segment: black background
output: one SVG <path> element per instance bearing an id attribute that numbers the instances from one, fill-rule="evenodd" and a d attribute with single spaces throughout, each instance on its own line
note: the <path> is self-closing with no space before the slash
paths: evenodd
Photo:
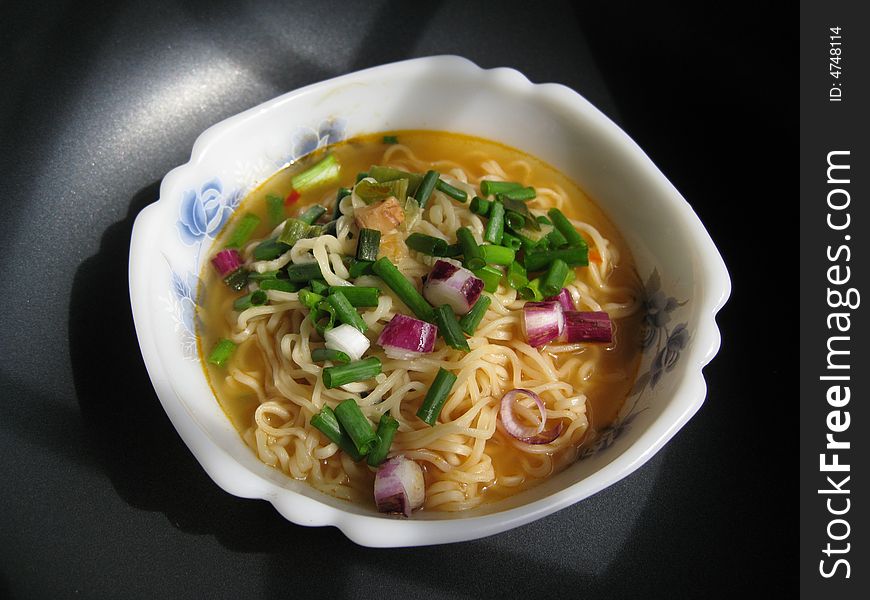
<path id="1" fill-rule="evenodd" d="M 379 2 L 156 2 L 5 2 L 0 10 L 0 243 L 0 278 L 4 291 L 0 330 L 0 597 L 246 597 L 255 596 L 406 597 L 712 597 L 752 592 L 780 598 L 793 587 L 797 548 L 791 430 L 796 417 L 785 368 L 794 358 L 779 340 L 793 339 L 796 301 L 779 288 L 794 278 L 791 165 L 797 142 L 797 15 L 764 2 L 736 4 L 569 3 Z M 265 502 L 232 498 L 210 482 L 175 433 L 154 394 L 139 355 L 129 309 L 126 269 L 131 226 L 137 212 L 156 199 L 161 176 L 187 159 L 195 137 L 215 122 L 297 87 L 361 68 L 412 57 L 447 53 L 463 55 L 484 67 L 514 66 L 536 82 L 559 82 L 578 90 L 624 128 L 681 191 L 705 223 L 731 271 L 734 292 L 720 316 L 723 349 L 705 371 L 710 390 L 704 407 L 673 441 L 637 473 L 588 500 L 528 526 L 475 542 L 417 549 L 371 550 L 355 546 L 334 529 L 306 529 L 286 522 Z"/>

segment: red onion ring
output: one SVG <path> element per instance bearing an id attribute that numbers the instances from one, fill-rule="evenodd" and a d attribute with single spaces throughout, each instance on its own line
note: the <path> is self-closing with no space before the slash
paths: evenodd
<path id="1" fill-rule="evenodd" d="M 532 439 L 543 432 L 547 418 L 545 405 L 541 398 L 535 393 L 530 390 L 518 388 L 507 392 L 502 398 L 499 413 L 504 427 L 508 434 L 517 439 L 524 441 L 528 439 Z M 541 421 L 537 427 L 532 427 L 521 425 L 516 419 L 514 412 L 514 398 L 520 394 L 524 394 L 531 398 L 535 403 L 541 415 Z"/>

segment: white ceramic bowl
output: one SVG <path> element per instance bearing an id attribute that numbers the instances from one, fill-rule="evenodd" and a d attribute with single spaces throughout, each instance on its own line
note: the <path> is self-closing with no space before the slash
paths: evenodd
<path id="1" fill-rule="evenodd" d="M 483 70 L 463 58 L 442 56 L 395 63 L 350 74 L 291 92 L 212 126 L 197 139 L 189 162 L 171 171 L 162 182 L 159 201 L 145 208 L 135 221 L 131 245 L 129 279 L 134 320 L 144 360 L 159 399 L 185 443 L 217 484 L 233 495 L 269 500 L 289 521 L 308 526 L 334 525 L 356 542 L 368 546 L 424 545 L 474 539 L 519 526 L 582 500 L 631 473 L 658 451 L 700 407 L 707 391 L 701 368 L 717 353 L 720 338 L 714 317 L 730 294 L 730 279 L 719 253 L 694 211 L 636 144 L 624 132 L 576 92 L 557 84 L 533 84 L 514 69 Z M 200 364 L 193 323 L 198 279 L 209 245 L 245 193 L 291 159 L 322 145 L 364 133 L 406 129 L 428 129 L 461 132 L 505 143 L 539 157 L 569 176 L 597 201 L 625 236 L 647 285 L 646 319 L 650 329 L 638 382 L 619 420 L 583 459 L 534 488 L 493 505 L 461 514 L 421 513 L 408 520 L 381 515 L 371 509 L 332 498 L 261 463 L 236 432 L 216 402 Z"/>

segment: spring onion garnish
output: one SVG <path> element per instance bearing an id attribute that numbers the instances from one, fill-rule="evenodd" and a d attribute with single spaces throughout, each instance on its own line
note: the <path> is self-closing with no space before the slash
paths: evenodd
<path id="1" fill-rule="evenodd" d="M 221 338 L 214 346 L 208 358 L 208 362 L 219 367 L 223 367 L 236 348 L 236 344 L 229 340 Z"/>
<path id="2" fill-rule="evenodd" d="M 569 270 L 567 263 L 561 259 L 555 259 L 550 265 L 548 269 L 542 278 L 540 289 L 543 295 L 547 297 L 556 295 L 562 288 Z"/>
<path id="3" fill-rule="evenodd" d="M 514 289 L 519 290 L 528 285 L 527 270 L 518 262 L 514 262 L 509 265 L 506 273 L 509 286 Z"/>
<path id="4" fill-rule="evenodd" d="M 423 288 L 423 297 L 436 307 L 447 303 L 456 314 L 465 315 L 477 301 L 484 288 L 484 282 L 467 269 L 459 267 L 442 260 L 437 260 L 429 274 Z"/>
<path id="5" fill-rule="evenodd" d="M 517 233 L 525 227 L 526 221 L 524 216 L 515 212 L 507 212 L 505 215 L 505 224 L 512 230 Z"/>
<path id="6" fill-rule="evenodd" d="M 520 228 L 526 227 L 532 230 L 539 231 L 542 225 L 537 221 L 535 217 L 528 208 L 525 203 L 508 197 L 503 194 L 499 194 L 498 199 L 504 206 L 505 211 L 510 215 L 517 215 L 523 218 L 523 224 Z M 513 228 L 516 221 L 512 220 L 508 222 Z"/>
<path id="7" fill-rule="evenodd" d="M 529 281 L 527 285 L 518 289 L 518 292 L 521 297 L 527 300 L 535 301 L 539 301 L 543 300 L 543 295 L 540 290 L 541 279 L 538 277 Z"/>
<path id="8" fill-rule="evenodd" d="M 572 343 L 577 342 L 612 342 L 612 323 L 608 314 L 602 311 L 590 312 L 584 312 L 569 310 L 564 313 L 565 319 L 565 327 L 564 336 L 565 340 Z"/>
<path id="9" fill-rule="evenodd" d="M 326 348 L 344 353 L 353 361 L 359 361 L 371 345 L 366 336 L 356 328 L 348 324 L 343 324 L 326 331 L 323 335 Z"/>
<path id="10" fill-rule="evenodd" d="M 387 357 L 397 360 L 412 360 L 433 351 L 438 333 L 438 326 L 397 312 L 384 328 L 378 338 L 377 342 L 384 350 Z"/>
<path id="11" fill-rule="evenodd" d="M 527 253 L 525 259 L 525 264 L 527 271 L 531 272 L 545 270 L 555 259 L 560 259 L 566 262 L 570 266 L 588 266 L 588 252 L 586 247 L 575 246 L 554 250 Z"/>
<path id="12" fill-rule="evenodd" d="M 405 242 L 409 249 L 422 253 L 429 256 L 443 256 L 447 250 L 448 244 L 446 241 L 440 238 L 420 233 L 413 233 L 406 238 Z"/>
<path id="13" fill-rule="evenodd" d="M 522 188 L 522 184 L 515 182 L 498 181 L 488 180 L 484 180 L 480 182 L 481 192 L 486 196 L 502 193 L 517 189 Z"/>
<path id="14" fill-rule="evenodd" d="M 317 262 L 311 262 L 313 263 L 293 264 L 287 267 L 286 271 L 288 280 L 294 282 L 306 282 L 315 279 L 322 279 L 323 275 Z"/>
<path id="15" fill-rule="evenodd" d="M 432 192 L 435 188 L 437 182 L 440 175 L 437 171 L 429 170 L 425 175 L 418 188 L 414 196 L 417 200 L 421 208 L 424 208 Z"/>
<path id="16" fill-rule="evenodd" d="M 330 286 L 328 286 L 324 280 L 318 279 L 314 279 L 310 281 L 311 291 L 322 296 L 326 297 L 329 293 Z"/>
<path id="17" fill-rule="evenodd" d="M 547 212 L 554 225 L 562 234 L 566 238 L 569 245 L 586 248 L 587 245 L 585 240 L 579 232 L 574 227 L 561 211 L 557 208 L 552 208 Z"/>
<path id="18" fill-rule="evenodd" d="M 298 218 L 301 221 L 310 225 L 314 223 L 328 211 L 325 207 L 318 205 L 313 205 L 304 211 Z"/>
<path id="19" fill-rule="evenodd" d="M 457 380 L 457 376 L 451 372 L 440 367 L 428 391 L 420 408 L 416 413 L 419 418 L 430 426 L 434 426 L 446 401 L 453 386 Z"/>
<path id="20" fill-rule="evenodd" d="M 490 211 L 489 218 L 485 230 L 484 239 L 493 244 L 500 244 L 504 232 L 505 220 L 505 208 L 503 204 L 497 201 L 493 205 Z"/>
<path id="21" fill-rule="evenodd" d="M 474 270 L 473 274 L 484 282 L 484 290 L 491 293 L 496 291 L 503 275 L 503 274 L 498 268 L 487 265 L 479 269 Z"/>
<path id="22" fill-rule="evenodd" d="M 384 135 L 381 141 L 385 144 L 390 144 L 388 145 L 397 144 L 398 142 L 398 137 L 394 135 Z"/>
<path id="23" fill-rule="evenodd" d="M 256 246 L 253 252 L 254 259 L 259 261 L 264 260 L 274 260 L 289 250 L 290 246 L 273 238 L 265 240 Z"/>
<path id="24" fill-rule="evenodd" d="M 373 178 L 378 182 L 387 182 L 402 179 L 408 180 L 406 193 L 412 196 L 417 190 L 424 175 L 417 173 L 410 173 L 396 168 L 377 165 L 372 165 L 367 175 Z"/>
<path id="25" fill-rule="evenodd" d="M 241 291 L 247 285 L 250 272 L 247 269 L 239 268 L 222 279 L 227 286 L 236 291 Z"/>
<path id="26" fill-rule="evenodd" d="M 467 227 L 460 227 L 457 231 L 457 239 L 463 250 L 464 262 L 465 267 L 473 271 L 481 268 L 485 266 L 486 262 L 482 257 L 478 245 L 471 232 Z"/>
<path id="27" fill-rule="evenodd" d="M 225 249 L 218 252 L 211 260 L 213 266 L 221 278 L 223 278 L 239 269 L 243 263 L 242 257 L 236 249 Z"/>
<path id="28" fill-rule="evenodd" d="M 366 359 L 352 362 L 347 364 L 324 368 L 322 372 L 323 381 L 326 388 L 330 389 L 351 383 L 370 379 L 381 373 L 381 361 L 376 357 L 371 357 Z"/>
<path id="29" fill-rule="evenodd" d="M 372 268 L 373 262 L 367 261 L 359 261 L 352 257 L 344 257 L 343 261 L 348 270 L 350 279 L 355 279 L 364 275 L 369 275 L 373 274 Z"/>
<path id="30" fill-rule="evenodd" d="M 381 464 L 375 476 L 374 487 L 374 498 L 379 512 L 390 513 L 400 513 L 407 517 L 411 517 L 412 511 L 422 506 L 425 499 L 425 482 L 423 472 L 417 462 L 400 455 L 392 458 Z"/>
<path id="31" fill-rule="evenodd" d="M 336 156 L 330 153 L 321 160 L 307 169 L 293 176 L 291 180 L 291 185 L 293 189 L 301 193 L 317 187 L 334 184 L 338 182 L 340 171 L 340 164 Z"/>
<path id="32" fill-rule="evenodd" d="M 449 184 L 442 179 L 439 178 L 436 183 L 436 188 L 448 196 L 460 202 L 466 202 L 468 197 L 466 192 Z"/>
<path id="33" fill-rule="evenodd" d="M 299 291 L 302 285 L 302 282 L 291 282 L 285 279 L 272 278 L 270 279 L 264 279 L 258 282 L 259 288 L 262 290 L 272 290 L 290 293 Z"/>
<path id="34" fill-rule="evenodd" d="M 489 296 L 481 296 L 469 312 L 462 317 L 459 322 L 461 328 L 468 336 L 473 336 L 492 301 Z"/>
<path id="35" fill-rule="evenodd" d="M 241 297 L 235 300 L 233 306 L 236 311 L 242 311 L 255 306 L 259 306 L 263 305 L 268 301 L 268 297 L 265 291 L 258 290 Z"/>
<path id="36" fill-rule="evenodd" d="M 364 333 L 368 328 L 368 326 L 344 294 L 340 291 L 336 291 L 329 294 L 327 300 L 335 310 L 337 317 L 344 323 L 352 326 Z"/>
<path id="37" fill-rule="evenodd" d="M 322 295 L 307 289 L 300 289 L 298 296 L 299 302 L 305 307 L 311 310 L 315 309 L 320 302 L 324 300 L 324 296 Z"/>
<path id="38" fill-rule="evenodd" d="M 329 286 L 328 293 L 332 294 L 339 292 L 343 294 L 353 307 L 377 307 L 380 293 L 380 289 L 376 287 L 348 286 Z"/>
<path id="39" fill-rule="evenodd" d="M 310 421 L 311 425 L 320 431 L 332 442 L 339 446 L 344 452 L 348 454 L 353 461 L 359 461 L 362 457 L 353 442 L 347 434 L 341 430 L 339 423 L 333 411 L 327 406 L 323 406 L 321 412 L 313 416 Z"/>
<path id="40" fill-rule="evenodd" d="M 561 305 L 553 300 L 543 302 L 527 302 L 523 308 L 522 328 L 525 339 L 532 347 L 540 347 L 558 338 L 565 329 L 565 320 Z"/>
<path id="41" fill-rule="evenodd" d="M 247 242 L 260 223 L 260 217 L 251 213 L 247 213 L 241 217 L 232 234 L 226 243 L 225 248 L 239 248 Z"/>
<path id="42" fill-rule="evenodd" d="M 562 288 L 559 293 L 546 298 L 547 301 L 557 301 L 562 307 L 564 312 L 577 310 L 575 304 L 570 292 L 567 288 Z"/>
<path id="43" fill-rule="evenodd" d="M 278 241 L 291 246 L 301 239 L 305 238 L 311 229 L 311 225 L 299 219 L 293 218 L 289 218 L 285 220 L 283 229 L 278 238 Z"/>
<path id="44" fill-rule="evenodd" d="M 437 256 L 448 257 L 453 257 L 462 256 L 463 252 L 462 246 L 458 243 L 454 244 L 449 244 L 443 252 L 443 253 L 437 255 Z"/>
<path id="45" fill-rule="evenodd" d="M 522 442 L 529 444 L 543 444 L 551 442 L 561 433 L 562 427 L 561 422 L 549 430 L 544 431 L 547 420 L 546 406 L 542 400 L 537 394 L 530 390 L 518 388 L 507 392 L 501 400 L 499 414 L 503 427 L 508 434 Z M 532 399 L 541 417 L 536 427 L 523 425 L 517 420 L 514 410 L 518 395 L 525 395 Z"/>
<path id="46" fill-rule="evenodd" d="M 539 215 L 535 217 L 535 218 L 538 223 L 544 225 L 553 225 L 552 221 L 546 216 L 544 215 Z"/>
<path id="47" fill-rule="evenodd" d="M 452 308 L 446 304 L 435 309 L 435 320 L 438 326 L 439 333 L 443 336 L 447 345 L 453 348 L 467 352 L 470 351 L 469 345 L 463 334 Z"/>
<path id="48" fill-rule="evenodd" d="M 378 441 L 375 433 L 369 421 L 364 415 L 354 399 L 350 398 L 339 403 L 334 410 L 334 412 L 342 429 L 346 432 L 353 442 L 360 454 L 366 455 Z"/>
<path id="49" fill-rule="evenodd" d="M 345 364 L 350 362 L 350 357 L 345 352 L 323 347 L 325 348 L 317 348 L 312 350 L 311 353 L 312 360 L 315 362 L 331 361 L 338 364 Z"/>
<path id="50" fill-rule="evenodd" d="M 342 199 L 347 196 L 351 195 L 352 191 L 350 188 L 340 187 L 338 190 L 331 220 L 334 221 L 343 215 L 342 214 L 340 208 L 340 204 Z"/>
<path id="51" fill-rule="evenodd" d="M 474 213 L 483 216 L 487 216 L 490 212 L 491 209 L 494 202 L 475 196 L 472 200 L 469 206 L 470 210 Z"/>
<path id="52" fill-rule="evenodd" d="M 315 308 L 310 311 L 309 318 L 313 323 L 317 333 L 326 339 L 326 334 L 335 328 L 335 324 L 336 316 L 334 308 L 324 300 L 319 302 Z M 359 332 L 351 326 L 346 326 L 350 329 Z"/>
<path id="53" fill-rule="evenodd" d="M 546 237 L 549 243 L 550 249 L 556 249 L 561 248 L 569 244 L 565 237 L 558 229 L 554 228 Z"/>
<path id="54" fill-rule="evenodd" d="M 269 221 L 273 227 L 283 222 L 286 217 L 284 206 L 284 199 L 273 194 L 268 194 L 265 199 Z"/>
<path id="55" fill-rule="evenodd" d="M 536 197 L 536 190 L 532 187 L 519 187 L 521 188 L 516 188 L 499 193 L 502 197 L 514 200 L 525 201 L 533 199 Z"/>
<path id="56" fill-rule="evenodd" d="M 393 291 L 399 298 L 418 318 L 431 322 L 434 318 L 434 312 L 431 306 L 417 290 L 385 256 L 373 264 L 372 269 Z"/>
<path id="57" fill-rule="evenodd" d="M 482 255 L 487 264 L 491 264 L 507 266 L 513 263 L 515 259 L 515 251 L 500 245 L 483 245 L 479 247 Z"/>
<path id="58" fill-rule="evenodd" d="M 368 204 L 372 204 L 377 201 L 391 197 L 395 197 L 398 200 L 403 200 L 407 195 L 407 191 L 409 183 L 409 179 L 400 179 L 383 182 L 373 182 L 367 179 L 358 183 L 354 189 L 356 195 Z"/>
<path id="59" fill-rule="evenodd" d="M 398 421 L 387 412 L 381 416 L 376 432 L 377 441 L 367 456 L 367 462 L 370 466 L 375 467 L 379 466 L 385 459 L 388 453 L 394 437 L 399 425 Z"/>
<path id="60" fill-rule="evenodd" d="M 516 251 L 520 249 L 522 242 L 519 238 L 505 231 L 502 236 L 501 245 Z"/>
<path id="61" fill-rule="evenodd" d="M 356 255 L 356 259 L 362 261 L 375 261 L 378 257 L 381 235 L 380 231 L 376 229 L 360 228 Z"/>

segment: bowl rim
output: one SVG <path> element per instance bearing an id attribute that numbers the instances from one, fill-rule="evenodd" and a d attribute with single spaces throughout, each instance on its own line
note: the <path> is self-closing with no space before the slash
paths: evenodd
<path id="1" fill-rule="evenodd" d="M 136 218 L 132 232 L 129 259 L 129 283 L 132 312 L 140 348 L 152 384 L 175 429 L 211 478 L 224 490 L 236 496 L 264 499 L 272 503 L 281 515 L 294 523 L 312 526 L 334 525 L 353 541 L 364 546 L 383 547 L 428 545 L 477 539 L 529 523 L 589 497 L 630 474 L 654 456 L 698 410 L 706 398 L 706 384 L 702 370 L 719 350 L 721 339 L 715 316 L 731 294 L 731 281 L 721 255 L 694 210 L 645 153 L 621 128 L 573 89 L 555 83 L 534 84 L 513 68 L 483 69 L 466 58 L 444 55 L 399 61 L 346 74 L 291 91 L 228 118 L 206 129 L 194 142 L 189 162 L 172 169 L 161 182 L 159 200 L 144 208 Z M 687 365 L 671 399 L 681 410 L 666 422 L 660 417 L 628 448 L 595 472 L 554 493 L 522 505 L 481 515 L 437 520 L 407 520 L 361 514 L 337 508 L 302 495 L 248 471 L 215 442 L 185 408 L 183 400 L 163 374 L 159 349 L 152 328 L 153 318 L 144 299 L 146 265 L 154 258 L 148 240 L 165 219 L 169 201 L 167 192 L 184 171 L 205 161 L 210 148 L 250 120 L 307 94 L 349 81 L 400 69 L 424 69 L 436 67 L 479 76 L 486 73 L 502 77 L 512 89 L 586 118 L 630 153 L 632 168 L 645 171 L 682 218 L 681 226 L 699 254 L 699 281 L 693 299 L 699 319 L 685 358 Z"/>

